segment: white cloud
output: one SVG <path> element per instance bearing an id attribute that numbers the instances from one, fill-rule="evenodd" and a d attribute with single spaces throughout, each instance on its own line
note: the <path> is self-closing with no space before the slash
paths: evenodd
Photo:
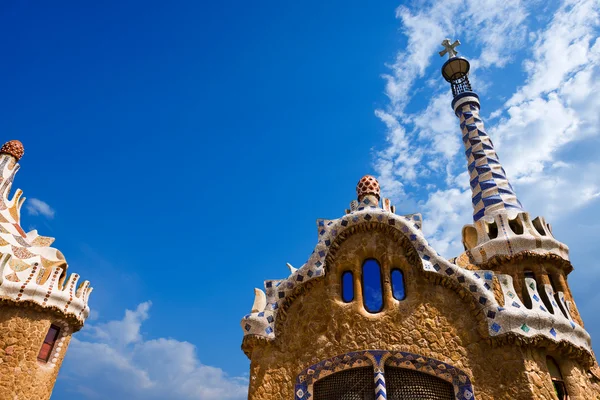
<path id="1" fill-rule="evenodd" d="M 55 212 L 46 202 L 35 198 L 27 199 L 26 208 L 30 215 L 42 215 L 50 219 L 54 218 Z"/>
<path id="2" fill-rule="evenodd" d="M 484 49 L 479 57 L 471 60 L 472 64 L 481 68 L 506 65 L 513 49 L 523 45 L 527 36 L 524 21 L 528 13 L 519 0 L 485 0 L 483 6 L 481 1 L 444 0 L 419 2 L 412 8 L 403 5 L 397 9 L 397 17 L 401 22 L 401 29 L 407 40 L 406 49 L 399 52 L 394 63 L 389 66 L 391 72 L 383 76 L 386 81 L 385 91 L 390 100 L 389 106 L 384 110 L 376 110 L 375 114 L 387 127 L 387 147 L 376 154 L 375 168 L 384 192 L 396 201 L 405 194 L 404 183 L 418 185 L 417 177 L 425 176 L 441 169 L 450 174 L 453 165 L 452 158 L 460 148 L 460 144 L 451 128 L 457 124 L 451 122 L 453 116 L 448 103 L 448 94 L 435 94 L 430 83 L 429 88 L 432 98 L 426 110 L 410 114 L 404 111 L 416 93 L 423 93 L 423 88 L 415 88 L 415 82 L 425 76 L 432 57 L 437 57 L 437 51 L 441 50 L 440 43 L 444 38 L 459 35 Z M 441 150 L 445 159 L 438 159 L 434 153 Z M 425 82 L 432 82 L 430 77 Z"/>
<path id="3" fill-rule="evenodd" d="M 521 87 L 508 95 L 506 104 L 498 110 L 491 110 L 494 123 L 487 127 L 509 177 L 526 209 L 557 224 L 559 218 L 568 218 L 568 213 L 593 203 L 600 197 L 600 166 L 591 154 L 600 151 L 600 40 L 598 32 L 600 21 L 600 3 L 596 0 L 565 0 L 555 12 L 547 8 L 545 12 L 551 19 L 536 12 L 530 19 L 524 4 L 518 1 L 486 0 L 482 3 L 449 1 L 423 1 L 413 8 L 401 6 L 397 14 L 407 39 L 408 49 L 399 52 L 391 73 L 386 78 L 386 91 L 391 102 L 387 110 L 377 110 L 376 114 L 385 124 L 388 132 L 386 148 L 375 154 L 374 168 L 382 179 L 382 191 L 396 202 L 401 200 L 398 195 L 422 197 L 411 188 L 435 187 L 436 191 L 420 202 L 425 219 L 424 230 L 439 252 L 449 257 L 461 252 L 460 233 L 463 225 L 472 221 L 466 167 L 457 119 L 450 110 L 449 89 L 438 83 L 438 93 L 428 74 L 430 58 L 436 55 L 442 37 L 458 36 L 473 49 L 481 51 L 470 58 L 473 72 L 490 67 L 505 67 L 517 49 L 530 55 L 522 65 L 526 77 Z M 482 81 L 472 76 L 473 89 L 481 93 L 483 83 L 493 96 L 494 84 L 491 80 Z M 417 94 L 430 99 L 427 104 L 407 112 L 407 106 Z M 536 2 L 528 2 L 527 7 L 544 6 Z M 539 29 L 528 28 L 543 23 Z M 439 76 L 437 69 L 432 75 Z"/>
<path id="4" fill-rule="evenodd" d="M 600 186 L 600 164 L 581 156 L 575 148 L 576 143 L 584 141 L 587 152 L 599 151 L 598 140 L 590 140 L 599 135 L 600 83 L 600 40 L 597 35 L 600 22 L 600 3 L 594 0 L 579 1 L 566 1 L 561 5 L 548 25 L 537 33 L 531 59 L 524 63 L 528 75 L 526 81 L 506 103 L 507 114 L 490 133 L 496 141 L 502 161 L 525 207 L 543 214 L 549 219 L 566 218 L 569 212 L 584 206 L 597 198 Z"/>
<path id="5" fill-rule="evenodd" d="M 61 378 L 72 382 L 71 387 L 81 397 L 89 399 L 126 398 L 130 400 L 151 400 L 155 399 L 188 400 L 244 399 L 247 395 L 247 379 L 239 377 L 229 377 L 222 369 L 202 364 L 197 357 L 195 347 L 192 343 L 163 338 L 145 340 L 140 332 L 143 322 L 149 318 L 150 301 L 141 304 L 134 310 L 127 310 L 123 319 L 95 325 L 88 326 L 72 339 L 61 373 Z"/>
<path id="6" fill-rule="evenodd" d="M 452 255 L 457 255 L 464 250 L 461 239 L 461 231 L 463 226 L 472 219 L 464 217 L 468 217 L 472 214 L 471 201 L 471 194 L 470 189 L 466 190 L 457 188 L 452 188 L 445 190 L 439 190 L 430 194 L 427 200 L 423 205 L 423 211 L 427 218 L 423 221 L 423 231 L 430 244 L 441 254 Z"/>

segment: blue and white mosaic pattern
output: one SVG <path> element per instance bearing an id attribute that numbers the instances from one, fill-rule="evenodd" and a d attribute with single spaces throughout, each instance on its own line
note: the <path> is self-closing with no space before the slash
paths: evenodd
<path id="1" fill-rule="evenodd" d="M 507 178 L 503 168 L 494 149 L 493 144 L 485 129 L 479 114 L 479 105 L 474 101 L 457 108 L 456 113 L 460 120 L 460 126 L 463 135 L 462 139 L 466 149 L 465 153 L 468 161 L 468 170 L 470 177 L 470 184 L 472 191 L 472 202 L 474 210 L 473 218 L 476 222 L 484 216 L 510 210 L 523 211 L 522 206 Z"/>
<path id="2" fill-rule="evenodd" d="M 316 381 L 337 372 L 349 369 L 371 365 L 374 369 L 375 379 L 376 400 L 385 400 L 387 396 L 385 380 L 385 365 L 413 370 L 435 376 L 452 384 L 455 392 L 456 400 L 471 400 L 476 398 L 469 376 L 458 368 L 446 363 L 419 355 L 400 351 L 366 350 L 344 354 L 322 361 L 303 370 L 296 379 L 295 392 L 295 400 L 307 400 L 313 397 L 313 386 Z"/>

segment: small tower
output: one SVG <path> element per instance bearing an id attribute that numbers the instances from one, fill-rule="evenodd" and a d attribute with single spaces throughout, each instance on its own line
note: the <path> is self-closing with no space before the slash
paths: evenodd
<path id="1" fill-rule="evenodd" d="M 92 290 L 87 280 L 78 286 L 79 277 L 76 273 L 67 277 L 67 263 L 61 252 L 50 246 L 55 239 L 38 235 L 37 231 L 24 232 L 20 224 L 20 209 L 25 200 L 19 188 L 10 200 L 9 194 L 14 177 L 20 166 L 18 162 L 25 152 L 20 141 L 13 140 L 6 143 L 0 148 L 0 399 L 13 400 L 46 400 L 50 398 L 58 372 L 73 333 L 81 329 L 89 313 L 88 298 Z"/>

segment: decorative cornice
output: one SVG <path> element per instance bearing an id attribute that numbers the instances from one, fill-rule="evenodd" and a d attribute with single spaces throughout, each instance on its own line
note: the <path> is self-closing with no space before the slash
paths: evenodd
<path id="1" fill-rule="evenodd" d="M 488 269 L 493 270 L 502 265 L 520 263 L 525 261 L 532 260 L 551 263 L 553 265 L 559 268 L 567 275 L 572 272 L 574 268 L 570 261 L 558 255 L 550 253 L 539 253 L 532 251 L 525 250 L 512 255 L 496 255 L 484 262 L 476 265 L 472 257 L 470 260 L 473 263 L 470 267 L 465 265 L 458 264 L 467 269 Z M 464 254 L 470 255 L 470 251 Z"/>
<path id="2" fill-rule="evenodd" d="M 569 258 L 569 250 L 567 246 L 554 238 L 549 225 L 545 221 L 543 217 L 538 217 L 532 220 L 528 212 L 515 212 L 511 214 L 507 213 L 499 213 L 482 218 L 472 224 L 464 226 L 462 232 L 462 241 L 471 262 L 479 266 L 486 265 L 488 261 L 496 257 L 511 257 L 524 252 L 535 253 L 540 255 L 551 254 L 561 258 L 568 262 Z"/>
<path id="3" fill-rule="evenodd" d="M 30 269 L 16 273 L 8 267 L 11 257 L 10 255 L 4 255 L 0 260 L 0 296 L 4 301 L 18 306 L 24 303 L 33 303 L 41 310 L 47 310 L 66 320 L 70 321 L 77 329 L 81 328 L 89 314 L 88 300 L 92 289 L 89 282 L 85 281 L 78 286 L 79 274 L 71 274 L 67 280 L 61 277 L 64 269 L 55 266 L 50 269 L 48 278 L 44 280 L 45 270 L 36 264 Z M 16 275 L 16 281 L 8 279 L 14 279 Z"/>
<path id="4" fill-rule="evenodd" d="M 417 262 L 411 261 L 415 266 L 419 266 L 429 278 L 445 283 L 470 300 L 476 313 L 481 316 L 488 331 L 482 333 L 493 341 L 509 334 L 520 337 L 523 343 L 552 343 L 559 347 L 561 342 L 580 350 L 573 350 L 574 354 L 585 353 L 592 357 L 589 334 L 571 318 L 570 312 L 564 316 L 555 302 L 553 310 L 547 310 L 541 302 L 535 282 L 528 282 L 534 309 L 527 309 L 515 294 L 515 290 L 510 276 L 498 274 L 488 270 L 470 270 L 463 268 L 444 259 L 428 244 L 421 231 L 421 215 L 398 216 L 375 206 L 363 207 L 336 220 L 317 220 L 319 240 L 309 260 L 286 279 L 266 281 L 266 306 L 264 310 L 246 315 L 241 323 L 245 336 L 261 336 L 271 341 L 276 337 L 278 326 L 277 319 L 282 318 L 290 304 L 302 293 L 310 288 L 309 283 L 326 274 L 330 251 L 335 253 L 337 238 L 349 234 L 354 230 L 377 227 L 384 229 L 392 228 L 401 234 L 414 250 L 418 258 Z M 503 296 L 502 304 L 497 299 L 494 292 L 495 279 L 500 283 Z M 564 295 L 560 291 L 557 295 L 563 309 L 570 310 L 570 303 L 564 300 Z M 552 291 L 552 287 L 544 287 L 545 292 Z"/>

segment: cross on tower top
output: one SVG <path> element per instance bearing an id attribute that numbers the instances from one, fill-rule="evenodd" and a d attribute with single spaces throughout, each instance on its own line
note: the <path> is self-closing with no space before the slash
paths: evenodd
<path id="1" fill-rule="evenodd" d="M 440 51 L 439 54 L 442 57 L 448 53 L 449 59 L 457 56 L 457 51 L 455 48 L 459 46 L 461 44 L 459 40 L 455 40 L 454 43 L 450 44 L 450 39 L 447 38 L 443 40 L 441 44 L 444 48 L 444 50 Z"/>

